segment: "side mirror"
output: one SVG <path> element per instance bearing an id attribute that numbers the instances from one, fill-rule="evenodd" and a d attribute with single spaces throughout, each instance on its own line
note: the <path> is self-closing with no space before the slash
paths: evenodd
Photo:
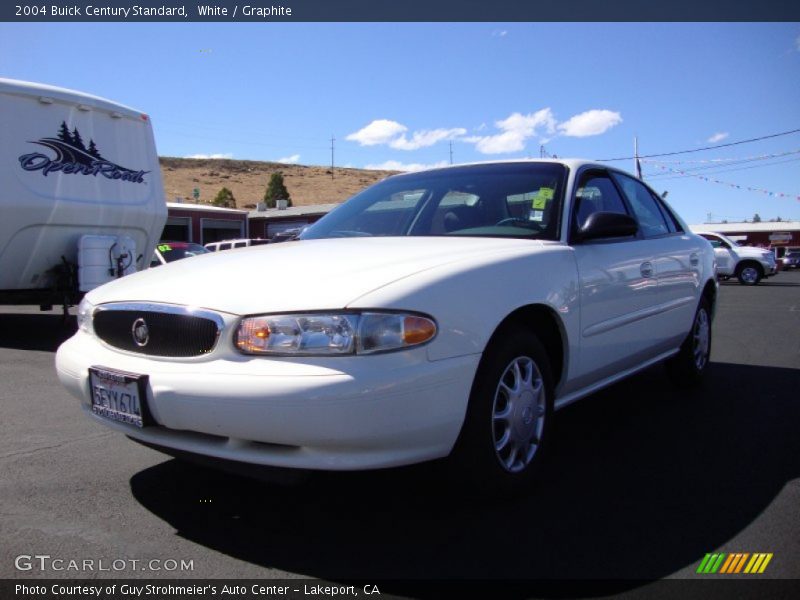
<path id="1" fill-rule="evenodd" d="M 577 241 L 583 241 L 607 238 L 626 237 L 636 235 L 638 228 L 638 224 L 633 218 L 626 214 L 605 212 L 597 212 L 591 214 L 583 225 L 577 232 Z"/>

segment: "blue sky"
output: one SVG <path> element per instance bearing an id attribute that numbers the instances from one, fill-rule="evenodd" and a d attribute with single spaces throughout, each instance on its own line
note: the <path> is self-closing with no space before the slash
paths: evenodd
<path id="1" fill-rule="evenodd" d="M 597 159 L 632 156 L 635 135 L 642 155 L 689 150 L 800 129 L 800 23 L 695 24 L 691 23 L 448 23 L 325 23 L 153 23 L 0 23 L 0 76 L 35 81 L 81 90 L 132 106 L 151 115 L 161 156 L 213 156 L 330 165 L 330 137 L 335 136 L 336 166 L 406 168 L 450 163 L 450 141 L 455 162 L 539 156 L 541 145 L 551 155 Z M 690 222 L 703 222 L 711 212 L 714 219 L 740 220 L 754 216 L 800 220 L 800 132 L 757 142 L 643 162 L 644 177 Z M 676 170 L 703 176 L 722 183 L 676 174 Z M 632 160 L 611 163 L 632 171 Z"/>

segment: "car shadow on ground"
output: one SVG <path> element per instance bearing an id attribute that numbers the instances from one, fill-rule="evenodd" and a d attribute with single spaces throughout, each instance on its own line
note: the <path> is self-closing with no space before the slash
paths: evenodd
<path id="1" fill-rule="evenodd" d="M 59 345 L 76 333 L 77 329 L 77 324 L 75 316 L 71 315 L 65 318 L 61 314 L 17 313 L 1 312 L 0 317 L 0 347 L 12 349 L 55 352 Z"/>
<path id="2" fill-rule="evenodd" d="M 557 412 L 550 459 L 535 490 L 513 499 L 472 498 L 446 483 L 439 464 L 369 473 L 319 474 L 291 487 L 270 484 L 170 460 L 136 474 L 129 483 L 136 499 L 156 516 L 170 523 L 182 537 L 242 560 L 315 578 L 344 581 L 349 578 L 412 580 L 424 578 L 521 580 L 548 579 L 587 579 L 654 580 L 699 563 L 704 554 L 724 544 L 760 515 L 789 480 L 800 476 L 800 404 L 786 391 L 800 388 L 799 370 L 714 363 L 704 388 L 686 391 L 672 387 L 659 366 Z M 381 592 L 404 593 L 406 584 L 396 583 Z M 619 592 L 642 584 L 631 581 L 618 581 Z"/>

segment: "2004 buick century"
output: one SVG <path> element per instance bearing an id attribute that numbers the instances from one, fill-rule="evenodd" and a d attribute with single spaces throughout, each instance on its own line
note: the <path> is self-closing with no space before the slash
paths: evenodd
<path id="1" fill-rule="evenodd" d="M 160 450 L 248 463 L 305 469 L 348 470 L 389 467 L 447 457 L 486 484 L 515 488 L 531 479 L 546 447 L 554 410 L 664 359 L 672 376 L 685 383 L 697 382 L 707 369 L 711 344 L 711 324 L 717 289 L 713 251 L 708 242 L 694 234 L 665 202 L 639 180 L 608 166 L 576 160 L 503 162 L 459 166 L 391 177 L 361 192 L 306 230 L 298 241 L 201 256 L 117 280 L 87 294 L 78 311 L 79 331 L 57 351 L 58 377 L 92 418 Z"/>

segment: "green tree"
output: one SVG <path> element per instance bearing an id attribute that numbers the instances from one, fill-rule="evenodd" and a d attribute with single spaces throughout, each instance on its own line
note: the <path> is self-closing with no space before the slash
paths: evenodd
<path id="1" fill-rule="evenodd" d="M 212 202 L 212 204 L 219 207 L 230 208 L 236 208 L 236 202 L 233 193 L 227 187 L 223 187 L 218 193 Z"/>
<path id="2" fill-rule="evenodd" d="M 755 213 L 752 220 L 753 223 L 758 223 L 762 221 L 762 220 L 759 214 L 757 213 Z"/>
<path id="3" fill-rule="evenodd" d="M 276 208 L 276 200 L 287 200 L 287 206 L 292 206 L 290 195 L 284 183 L 283 174 L 280 172 L 276 172 L 271 175 L 263 200 L 266 204 L 268 208 Z"/>

